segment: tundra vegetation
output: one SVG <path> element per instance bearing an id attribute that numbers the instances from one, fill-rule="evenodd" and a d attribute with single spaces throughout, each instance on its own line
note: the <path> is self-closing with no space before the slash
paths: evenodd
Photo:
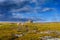
<path id="1" fill-rule="evenodd" d="M 22 26 L 21 22 L 18 26 L 17 23 L 0 23 L 0 40 L 42 40 L 42 38 L 46 37 L 59 38 L 60 38 L 60 23 L 56 22 L 51 22 L 53 23 L 24 23 Z"/>

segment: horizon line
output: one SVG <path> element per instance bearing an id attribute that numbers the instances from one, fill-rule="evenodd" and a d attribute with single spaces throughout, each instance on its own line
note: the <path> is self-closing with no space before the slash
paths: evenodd
<path id="1" fill-rule="evenodd" d="M 0 23 L 7 22 L 7 23 L 24 23 L 29 21 L 22 22 L 22 21 L 0 21 Z M 43 21 L 43 22 L 42 21 L 36 22 L 34 20 L 33 23 L 51 23 L 51 22 L 54 22 L 54 21 Z M 55 21 L 55 22 L 57 22 Z"/>

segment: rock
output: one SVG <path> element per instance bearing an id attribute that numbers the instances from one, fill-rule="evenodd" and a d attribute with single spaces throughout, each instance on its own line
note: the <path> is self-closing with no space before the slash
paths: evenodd
<path id="1" fill-rule="evenodd" d="M 24 35 L 22 34 L 15 34 L 16 37 L 22 37 Z"/>

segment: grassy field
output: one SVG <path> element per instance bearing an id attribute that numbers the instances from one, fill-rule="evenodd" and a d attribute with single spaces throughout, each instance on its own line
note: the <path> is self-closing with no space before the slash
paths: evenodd
<path id="1" fill-rule="evenodd" d="M 22 26 L 21 22 L 18 26 L 17 23 L 0 23 L 0 40 L 41 40 L 41 37 L 48 36 L 59 38 L 60 38 L 60 23 L 56 22 L 52 22 L 54 23 L 24 23 Z"/>

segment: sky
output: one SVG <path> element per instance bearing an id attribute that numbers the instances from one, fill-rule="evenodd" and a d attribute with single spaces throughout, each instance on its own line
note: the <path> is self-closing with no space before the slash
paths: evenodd
<path id="1" fill-rule="evenodd" d="M 20 22 L 21 21 L 22 22 L 30 20 L 33 20 L 35 22 L 60 22 L 60 0 L 0 0 L 0 21 L 11 21 L 18 22 L 16 21 Z"/>

